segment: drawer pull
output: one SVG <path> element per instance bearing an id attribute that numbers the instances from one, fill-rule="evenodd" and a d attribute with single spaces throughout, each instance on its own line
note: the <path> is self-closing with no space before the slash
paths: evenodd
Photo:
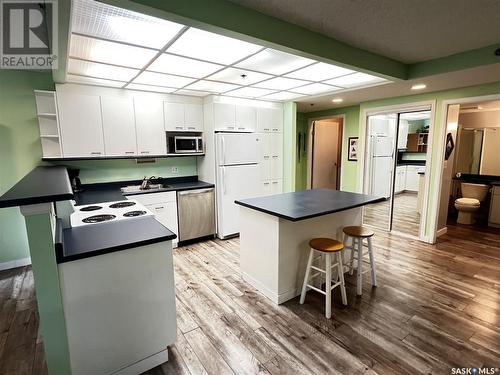
<path id="1" fill-rule="evenodd" d="M 99 152 L 91 152 L 91 155 L 100 155 L 103 153 Z"/>
<path id="2" fill-rule="evenodd" d="M 166 207 L 162 206 L 157 206 L 159 207 L 154 207 L 155 210 L 163 209 Z"/>
<path id="3" fill-rule="evenodd" d="M 125 154 L 133 154 L 136 152 L 130 151 L 126 151 Z"/>
<path id="4" fill-rule="evenodd" d="M 144 154 L 149 154 L 149 151 L 142 151 L 139 153 Z"/>

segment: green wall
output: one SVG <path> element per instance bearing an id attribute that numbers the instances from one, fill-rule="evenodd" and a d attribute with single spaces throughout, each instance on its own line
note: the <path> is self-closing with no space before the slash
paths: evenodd
<path id="1" fill-rule="evenodd" d="M 295 181 L 297 175 L 296 170 L 296 163 L 297 157 L 296 153 L 297 125 L 297 105 L 293 102 L 284 103 L 283 130 L 283 192 L 290 192 L 295 190 Z"/>
<path id="2" fill-rule="evenodd" d="M 33 89 L 42 89 L 53 90 L 53 85 L 51 73 L 41 73 L 24 71 L 0 70 L 0 196 L 4 193 L 39 163 L 41 156 L 41 150 Z M 28 244 L 24 220 L 20 213 L 18 207 L 5 209 L 0 209 L 0 263 L 22 259 L 29 256 Z"/>

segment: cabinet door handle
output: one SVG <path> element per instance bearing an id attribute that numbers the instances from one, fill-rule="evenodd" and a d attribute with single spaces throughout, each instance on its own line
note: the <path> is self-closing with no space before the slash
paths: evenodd
<path id="1" fill-rule="evenodd" d="M 266 131 L 270 131 L 270 128 L 265 128 L 262 130 Z"/>
<path id="2" fill-rule="evenodd" d="M 163 206 L 157 206 L 159 207 L 154 207 L 155 210 L 158 210 L 166 208 Z"/>
<path id="3" fill-rule="evenodd" d="M 139 153 L 144 154 L 148 154 L 151 152 L 147 151 L 142 151 Z"/>
<path id="4" fill-rule="evenodd" d="M 274 159 L 276 159 L 280 157 L 275 155 L 271 157 Z"/>
<path id="5" fill-rule="evenodd" d="M 275 131 L 279 131 L 279 128 L 274 128 L 271 130 Z"/>
<path id="6" fill-rule="evenodd" d="M 100 155 L 103 153 L 99 152 L 91 152 L 91 155 Z"/>
<path id="7" fill-rule="evenodd" d="M 185 128 L 182 126 L 175 126 L 175 129 L 180 129 L 181 130 Z"/>
<path id="8" fill-rule="evenodd" d="M 269 185 L 269 182 L 264 182 L 264 185 Z"/>
<path id="9" fill-rule="evenodd" d="M 125 154 L 135 154 L 135 152 L 133 151 L 126 151 Z"/>
<path id="10" fill-rule="evenodd" d="M 235 129 L 235 126 L 227 126 L 228 129 Z"/>
<path id="11" fill-rule="evenodd" d="M 267 159 L 265 160 L 269 159 L 269 156 L 265 155 L 267 156 L 264 156 L 264 159 Z"/>
<path id="12" fill-rule="evenodd" d="M 192 126 L 193 127 L 188 127 L 188 129 L 196 129 L 196 127 Z"/>
<path id="13" fill-rule="evenodd" d="M 243 127 L 238 127 L 239 130 L 244 130 L 247 128 Z"/>

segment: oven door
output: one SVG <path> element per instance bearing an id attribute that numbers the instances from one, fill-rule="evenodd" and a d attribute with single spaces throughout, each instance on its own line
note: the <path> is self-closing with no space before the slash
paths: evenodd
<path id="1" fill-rule="evenodd" d="M 197 137 L 175 137 L 175 153 L 194 153 L 198 152 L 197 149 Z"/>

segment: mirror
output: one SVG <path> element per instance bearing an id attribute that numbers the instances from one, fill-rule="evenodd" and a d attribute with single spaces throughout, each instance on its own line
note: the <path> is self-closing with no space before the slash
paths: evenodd
<path id="1" fill-rule="evenodd" d="M 496 176 L 500 174 L 500 163 L 498 163 L 498 150 L 500 150 L 500 128 L 463 128 L 459 127 L 458 136 L 458 145 L 455 164 L 455 173 L 471 174 L 492 175 Z"/>

